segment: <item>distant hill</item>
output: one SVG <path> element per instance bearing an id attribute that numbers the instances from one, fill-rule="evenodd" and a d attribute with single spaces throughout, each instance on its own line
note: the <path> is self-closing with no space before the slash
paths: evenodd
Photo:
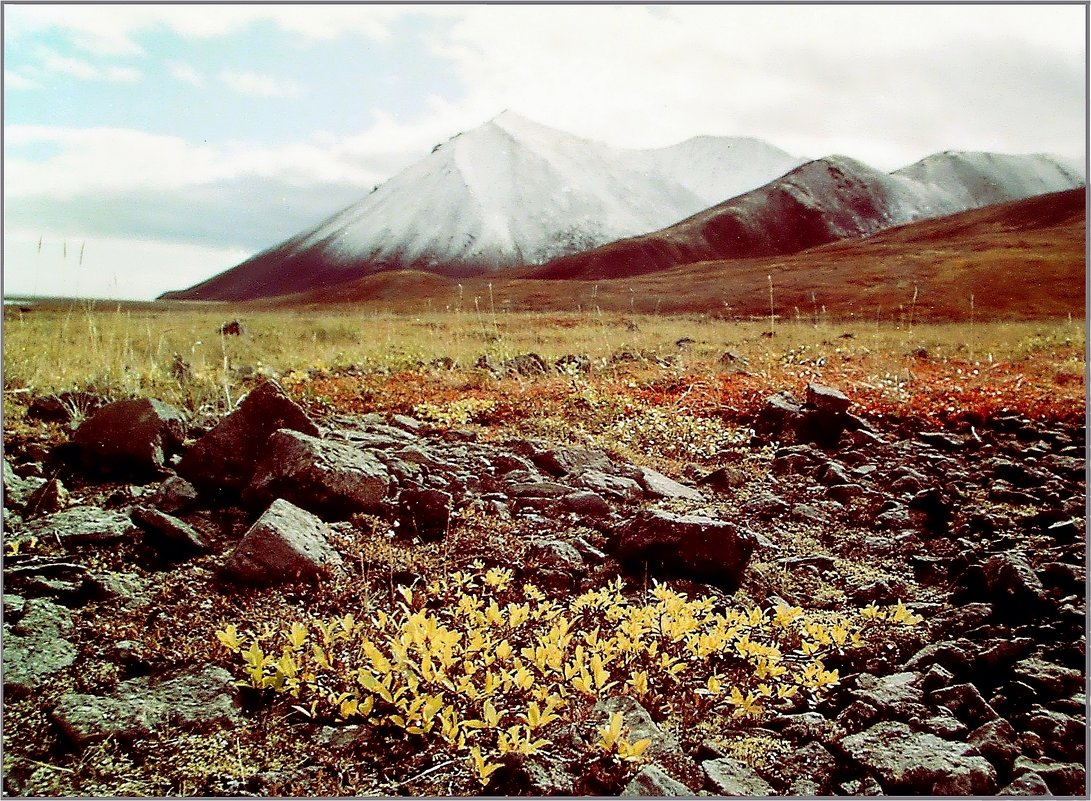
<path id="1" fill-rule="evenodd" d="M 703 261 L 785 255 L 843 239 L 864 237 L 907 222 L 944 216 L 974 208 L 1083 186 L 1083 175 L 1072 165 L 1048 155 L 1017 156 L 982 153 L 941 153 L 889 175 L 845 156 L 833 156 L 809 162 L 767 185 L 724 202 L 659 231 L 605 245 L 586 252 L 561 257 L 526 276 L 545 279 L 596 279 L 632 276 Z"/>
<path id="2" fill-rule="evenodd" d="M 452 276 L 467 276 L 544 263 L 555 257 L 580 252 L 617 239 L 656 230 L 710 206 L 763 185 L 804 161 L 756 139 L 702 136 L 662 149 L 632 150 L 614 148 L 543 126 L 507 111 L 477 129 L 456 136 L 342 212 L 223 273 L 186 290 L 167 293 L 164 298 L 237 300 L 309 290 L 392 269 L 422 270 Z"/>

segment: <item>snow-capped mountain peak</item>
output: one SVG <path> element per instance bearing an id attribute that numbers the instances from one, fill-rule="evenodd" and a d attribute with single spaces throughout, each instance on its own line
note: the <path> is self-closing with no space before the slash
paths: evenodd
<path id="1" fill-rule="evenodd" d="M 615 240 L 656 230 L 728 198 L 767 183 L 803 161 L 758 140 L 700 136 L 672 147 L 643 150 L 620 149 L 539 124 L 508 109 L 477 128 L 458 134 L 351 206 L 305 232 L 182 294 L 189 297 L 227 296 L 237 292 L 249 297 L 255 286 L 267 280 L 276 283 L 278 292 L 296 291 L 385 269 L 412 268 L 459 275 L 537 264 Z"/>

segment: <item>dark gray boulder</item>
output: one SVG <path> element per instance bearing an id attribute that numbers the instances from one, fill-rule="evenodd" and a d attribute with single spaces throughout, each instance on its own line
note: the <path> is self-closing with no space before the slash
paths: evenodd
<path id="1" fill-rule="evenodd" d="M 399 535 L 405 537 L 416 537 L 424 541 L 441 541 L 447 532 L 454 499 L 451 494 L 442 490 L 410 487 L 403 490 L 398 498 L 397 513 L 399 524 Z"/>
<path id="2" fill-rule="evenodd" d="M 906 723 L 895 721 L 883 721 L 859 733 L 845 737 L 835 744 L 842 753 L 878 778 L 885 793 L 915 795 L 990 795 L 998 789 L 996 769 L 969 744 L 948 741 L 927 733 L 913 732 Z"/>
<path id="3" fill-rule="evenodd" d="M 212 495 L 229 495 L 239 492 L 248 482 L 270 436 L 279 429 L 289 429 L 313 436 L 320 434 L 318 428 L 298 405 L 288 397 L 275 382 L 267 381 L 250 392 L 241 402 L 236 409 L 186 451 L 176 470 L 202 492 Z"/>
<path id="4" fill-rule="evenodd" d="M 184 440 L 186 423 L 184 414 L 174 406 L 152 399 L 135 399 L 114 402 L 100 408 L 80 425 L 73 434 L 72 441 L 79 447 L 81 463 L 87 468 L 99 472 L 130 472 L 140 474 L 156 473 L 164 467 L 169 456 L 180 450 Z"/>
<path id="5" fill-rule="evenodd" d="M 749 765 L 730 757 L 705 761 L 700 765 L 705 777 L 705 788 L 715 794 L 725 796 L 761 797 L 775 795 L 774 789 Z"/>
<path id="6" fill-rule="evenodd" d="M 713 584 L 733 592 L 738 587 L 757 542 L 755 536 L 726 521 L 693 515 L 683 516 L 657 510 L 642 511 L 615 529 L 613 556 L 632 570 L 641 571 L 645 567 L 655 575 L 684 577 Z"/>
<path id="7" fill-rule="evenodd" d="M 354 513 L 374 513 L 381 510 L 391 483 L 390 475 L 385 465 L 370 453 L 344 443 L 326 441 L 294 430 L 281 429 L 270 436 L 266 444 L 264 455 L 255 467 L 252 477 L 242 496 L 245 504 L 261 507 L 276 498 L 283 498 L 328 520 L 346 519 Z"/>
<path id="8" fill-rule="evenodd" d="M 282 499 L 276 499 L 247 532 L 223 565 L 222 573 L 237 583 L 265 585 L 301 579 L 315 579 L 342 565 L 341 557 L 331 546 L 327 538 L 329 529 L 318 517 Z"/>
<path id="9" fill-rule="evenodd" d="M 638 772 L 620 793 L 620 797 L 691 797 L 695 795 L 694 791 L 685 785 L 677 781 L 656 765 L 647 765 Z"/>

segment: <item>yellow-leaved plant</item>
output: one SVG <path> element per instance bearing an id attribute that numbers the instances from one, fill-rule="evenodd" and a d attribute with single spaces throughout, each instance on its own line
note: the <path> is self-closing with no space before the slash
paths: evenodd
<path id="1" fill-rule="evenodd" d="M 548 749 L 567 727 L 593 726 L 591 711 L 602 698 L 623 694 L 691 721 L 693 715 L 717 715 L 727 724 L 743 726 L 759 723 L 767 712 L 817 700 L 839 681 L 838 671 L 826 668 L 824 656 L 921 621 L 901 604 L 888 610 L 871 606 L 852 616 L 820 617 L 793 606 L 771 610 L 719 608 L 713 598 L 692 599 L 659 583 L 648 594 L 626 592 L 621 580 L 563 601 L 550 599 L 531 583 L 519 586 L 510 570 L 478 564 L 400 591 L 397 603 L 362 620 L 352 616 L 304 619 L 242 629 L 228 622 L 214 636 L 237 662 L 242 686 L 272 691 L 298 713 L 327 722 L 367 723 L 381 733 L 428 738 L 463 756 L 468 778 L 487 785 L 507 754 L 532 755 Z M 641 761 L 649 742 L 627 740 L 621 716 L 615 713 L 601 727 L 585 729 L 599 754 L 628 763 Z"/>

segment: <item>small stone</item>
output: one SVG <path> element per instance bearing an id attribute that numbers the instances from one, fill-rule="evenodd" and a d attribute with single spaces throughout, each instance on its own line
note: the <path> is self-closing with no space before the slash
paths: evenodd
<path id="1" fill-rule="evenodd" d="M 165 481 L 158 488 L 147 500 L 149 504 L 164 513 L 171 515 L 187 511 L 195 506 L 198 498 L 197 490 L 190 482 L 179 476 L 171 476 Z"/>
<path id="2" fill-rule="evenodd" d="M 703 496 L 699 491 L 681 484 L 653 469 L 645 467 L 640 467 L 640 474 L 639 481 L 647 495 L 652 498 L 681 499 L 696 501 L 703 501 Z"/>
<path id="3" fill-rule="evenodd" d="M 193 527 L 181 520 L 149 506 L 137 505 L 131 513 L 132 519 L 146 531 L 145 541 L 164 554 L 184 557 L 207 550 L 207 543 Z"/>

